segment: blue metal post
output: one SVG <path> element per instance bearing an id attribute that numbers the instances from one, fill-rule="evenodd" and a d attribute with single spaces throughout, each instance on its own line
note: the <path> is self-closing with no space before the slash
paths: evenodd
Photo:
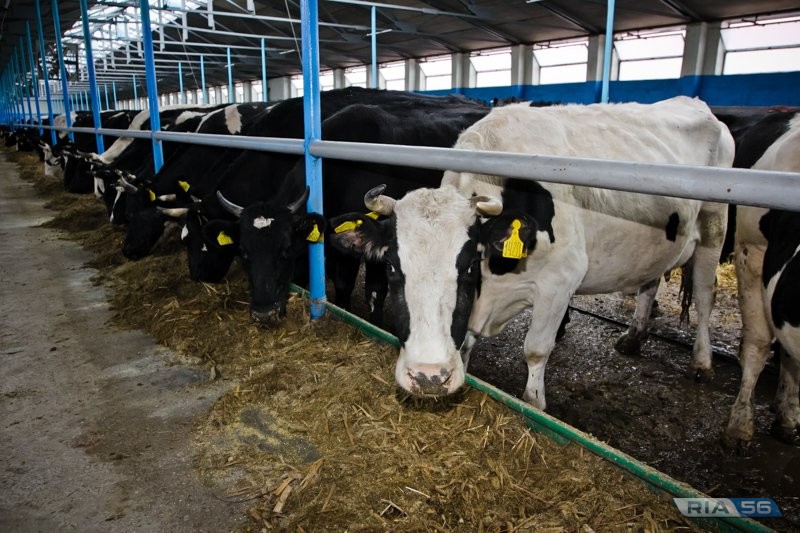
<path id="1" fill-rule="evenodd" d="M 26 33 L 28 44 L 29 62 L 32 75 L 34 98 L 36 110 L 36 123 L 41 126 L 42 122 L 41 117 L 41 110 L 39 100 L 38 79 L 36 71 L 36 67 L 33 54 L 33 46 L 29 24 L 26 20 Z M 40 126 L 38 135 L 43 136 L 44 130 Z"/>
<path id="2" fill-rule="evenodd" d="M 11 71 L 12 88 L 12 92 L 14 103 L 14 122 L 16 123 L 20 121 L 21 112 L 20 111 L 18 82 L 18 78 L 15 57 L 16 59 L 16 48 L 12 54 L 9 63 Z"/>
<path id="3" fill-rule="evenodd" d="M 371 86 L 373 89 L 378 88 L 377 65 L 377 36 L 376 13 L 377 8 L 373 5 L 371 8 L 371 67 L 372 81 Z"/>
<path id="4" fill-rule="evenodd" d="M 118 103 L 116 85 L 116 81 L 112 79 L 112 84 L 113 96 L 114 105 L 113 107 L 115 111 L 117 108 Z"/>
<path id="5" fill-rule="evenodd" d="M 178 103 L 183 105 L 184 101 L 184 89 L 182 71 L 182 64 L 180 61 L 178 64 L 178 70 L 179 90 L 179 94 Z"/>
<path id="6" fill-rule="evenodd" d="M 106 111 L 111 109 L 109 102 L 109 98 L 108 83 L 104 84 L 105 107 Z"/>
<path id="7" fill-rule="evenodd" d="M 160 123 L 159 106 L 156 74 L 154 60 L 152 34 L 148 0 L 139 0 L 141 17 L 146 74 L 147 89 L 149 104 L 151 131 L 160 131 L 161 128 Z M 152 140 L 155 172 L 157 173 L 164 164 L 162 144 L 160 140 L 153 138 Z"/>
<path id="8" fill-rule="evenodd" d="M 323 214 L 322 177 L 322 160 L 309 153 L 310 144 L 321 138 L 321 116 L 320 104 L 318 11 L 317 0 L 301 0 L 302 55 L 304 91 L 303 100 L 304 104 L 305 154 L 306 184 L 311 188 L 307 206 L 308 211 Z M 309 244 L 310 277 L 309 281 L 310 297 L 310 314 L 312 319 L 318 319 L 324 315 L 326 298 L 325 286 L 324 247 L 322 243 Z"/>
<path id="9" fill-rule="evenodd" d="M 15 47 L 14 57 L 15 70 L 17 74 L 18 94 L 20 105 L 21 114 L 20 119 L 21 122 L 25 122 L 26 120 L 25 96 L 26 90 L 24 86 L 24 80 L 21 68 L 21 63 L 19 60 L 19 50 Z"/>
<path id="10" fill-rule="evenodd" d="M 39 0 L 34 0 L 38 26 L 37 26 L 39 42 L 39 48 L 42 59 L 43 75 L 45 82 L 45 91 L 48 104 L 48 114 L 50 126 L 54 126 L 54 117 L 53 106 L 49 84 L 49 77 L 47 63 L 44 57 L 45 49 L 40 4 Z M 57 141 L 57 134 L 54 130 L 50 130 L 52 144 L 55 145 Z"/>
<path id="11" fill-rule="evenodd" d="M 235 103 L 235 96 L 233 83 L 232 70 L 231 56 L 230 47 L 227 47 L 227 60 L 228 82 L 228 91 L 229 93 L 228 98 L 230 104 Z"/>
<path id="12" fill-rule="evenodd" d="M 206 85 L 205 76 L 204 61 L 204 57 L 201 53 L 200 58 L 201 84 L 202 104 L 208 104 L 208 99 Z"/>
<path id="13" fill-rule="evenodd" d="M 62 90 L 64 97 L 63 102 L 67 128 L 72 128 L 71 108 L 68 97 L 67 75 L 64 60 L 61 35 L 62 33 L 57 0 L 52 0 L 52 10 L 54 22 L 57 52 L 59 63 Z M 72 131 L 68 132 L 70 141 L 74 142 L 74 135 Z"/>
<path id="14" fill-rule="evenodd" d="M 138 109 L 139 104 L 138 100 L 137 81 L 136 76 L 137 75 L 133 74 L 133 81 L 134 103 L 134 109 Z"/>
<path id="15" fill-rule="evenodd" d="M 89 25 L 88 4 L 88 0 L 80 0 L 81 15 L 85 51 L 89 81 L 89 94 L 87 94 L 87 104 L 90 97 L 90 108 L 92 112 L 93 122 L 94 127 L 98 129 L 102 127 L 101 120 L 101 107 L 99 93 L 99 88 L 97 84 L 94 61 L 93 59 L 92 36 Z M 99 132 L 96 136 L 97 153 L 99 154 L 105 151 L 103 136 Z"/>
<path id="16" fill-rule="evenodd" d="M 19 55 L 18 60 L 19 62 L 24 94 L 27 102 L 28 117 L 25 121 L 32 124 L 34 120 L 33 113 L 33 108 L 31 98 L 31 92 L 28 86 L 27 71 L 25 56 L 25 47 L 23 38 L 21 36 L 20 41 Z"/>
<path id="17" fill-rule="evenodd" d="M 603 72 L 601 100 L 602 103 L 608 103 L 609 99 L 609 84 L 613 42 L 613 33 L 615 6 L 615 0 L 608 0 L 607 9 L 606 34 L 605 38 Z"/>
<path id="18" fill-rule="evenodd" d="M 267 74 L 266 51 L 266 47 L 265 40 L 263 37 L 261 40 L 261 51 L 262 73 L 262 101 L 267 103 L 268 99 L 268 89 Z"/>
<path id="19" fill-rule="evenodd" d="M 83 91 L 82 94 L 84 105 L 84 109 L 87 111 L 94 111 L 94 109 L 99 109 L 99 98 L 98 101 L 98 105 L 94 106 L 92 103 L 95 98 L 96 87 L 91 89 L 92 97 L 89 96 L 89 91 Z"/>

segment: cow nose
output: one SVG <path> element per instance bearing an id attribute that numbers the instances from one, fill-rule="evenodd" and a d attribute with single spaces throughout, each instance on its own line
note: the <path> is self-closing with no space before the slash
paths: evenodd
<path id="1" fill-rule="evenodd" d="M 251 308 L 250 313 L 251 320 L 257 324 L 268 327 L 272 327 L 277 325 L 285 315 L 285 309 L 280 306 L 276 306 L 266 310 L 259 310 Z"/>
<path id="2" fill-rule="evenodd" d="M 412 393 L 419 396 L 444 396 L 450 393 L 449 386 L 453 373 L 453 369 L 446 369 L 439 366 L 423 367 L 417 367 L 409 369 L 409 375 Z"/>

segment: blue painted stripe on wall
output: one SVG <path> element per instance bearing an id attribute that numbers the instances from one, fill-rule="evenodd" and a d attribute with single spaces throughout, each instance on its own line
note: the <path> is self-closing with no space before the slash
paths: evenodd
<path id="1" fill-rule="evenodd" d="M 800 106 L 800 72 L 713 76 L 693 76 L 676 79 L 660 80 L 616 81 L 610 83 L 610 102 L 632 101 L 650 103 L 679 95 L 697 96 L 711 105 L 717 106 L 740 105 L 762 106 L 777 105 Z M 490 101 L 494 98 L 516 97 L 525 100 L 585 104 L 600 101 L 599 80 L 578 83 L 477 88 L 465 88 L 453 90 L 419 91 L 424 94 L 445 95 L 457 92 L 468 97 Z"/>

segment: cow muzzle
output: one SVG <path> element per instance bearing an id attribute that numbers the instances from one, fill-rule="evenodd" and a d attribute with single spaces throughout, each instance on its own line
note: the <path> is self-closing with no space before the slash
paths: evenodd
<path id="1" fill-rule="evenodd" d="M 439 397 L 448 395 L 453 393 L 460 388 L 464 380 L 463 372 L 460 372 L 456 369 L 450 369 L 437 365 L 414 365 L 416 366 L 406 368 L 404 372 L 405 376 L 399 376 L 398 383 L 401 387 L 416 396 L 425 397 Z"/>
<path id="2" fill-rule="evenodd" d="M 250 314 L 251 320 L 258 325 L 268 327 L 273 327 L 279 324 L 286 315 L 286 309 L 285 305 L 277 305 L 265 310 L 250 308 Z"/>

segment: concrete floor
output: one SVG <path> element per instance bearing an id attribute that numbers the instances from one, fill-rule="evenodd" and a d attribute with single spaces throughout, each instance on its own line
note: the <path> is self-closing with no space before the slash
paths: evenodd
<path id="1" fill-rule="evenodd" d="M 103 288 L 91 284 L 92 270 L 83 266 L 91 257 L 76 244 L 62 239 L 57 231 L 36 227 L 53 214 L 42 206 L 31 185 L 20 180 L 16 166 L 0 154 L 0 377 L 0 483 L 0 531 L 81 531 L 150 531 L 229 531 L 244 519 L 247 504 L 232 504 L 199 483 L 192 473 L 190 439 L 194 424 L 223 391 L 223 384 L 209 384 L 207 373 L 191 366 L 168 364 L 178 357 L 139 331 L 121 331 L 110 325 L 111 314 Z"/>

